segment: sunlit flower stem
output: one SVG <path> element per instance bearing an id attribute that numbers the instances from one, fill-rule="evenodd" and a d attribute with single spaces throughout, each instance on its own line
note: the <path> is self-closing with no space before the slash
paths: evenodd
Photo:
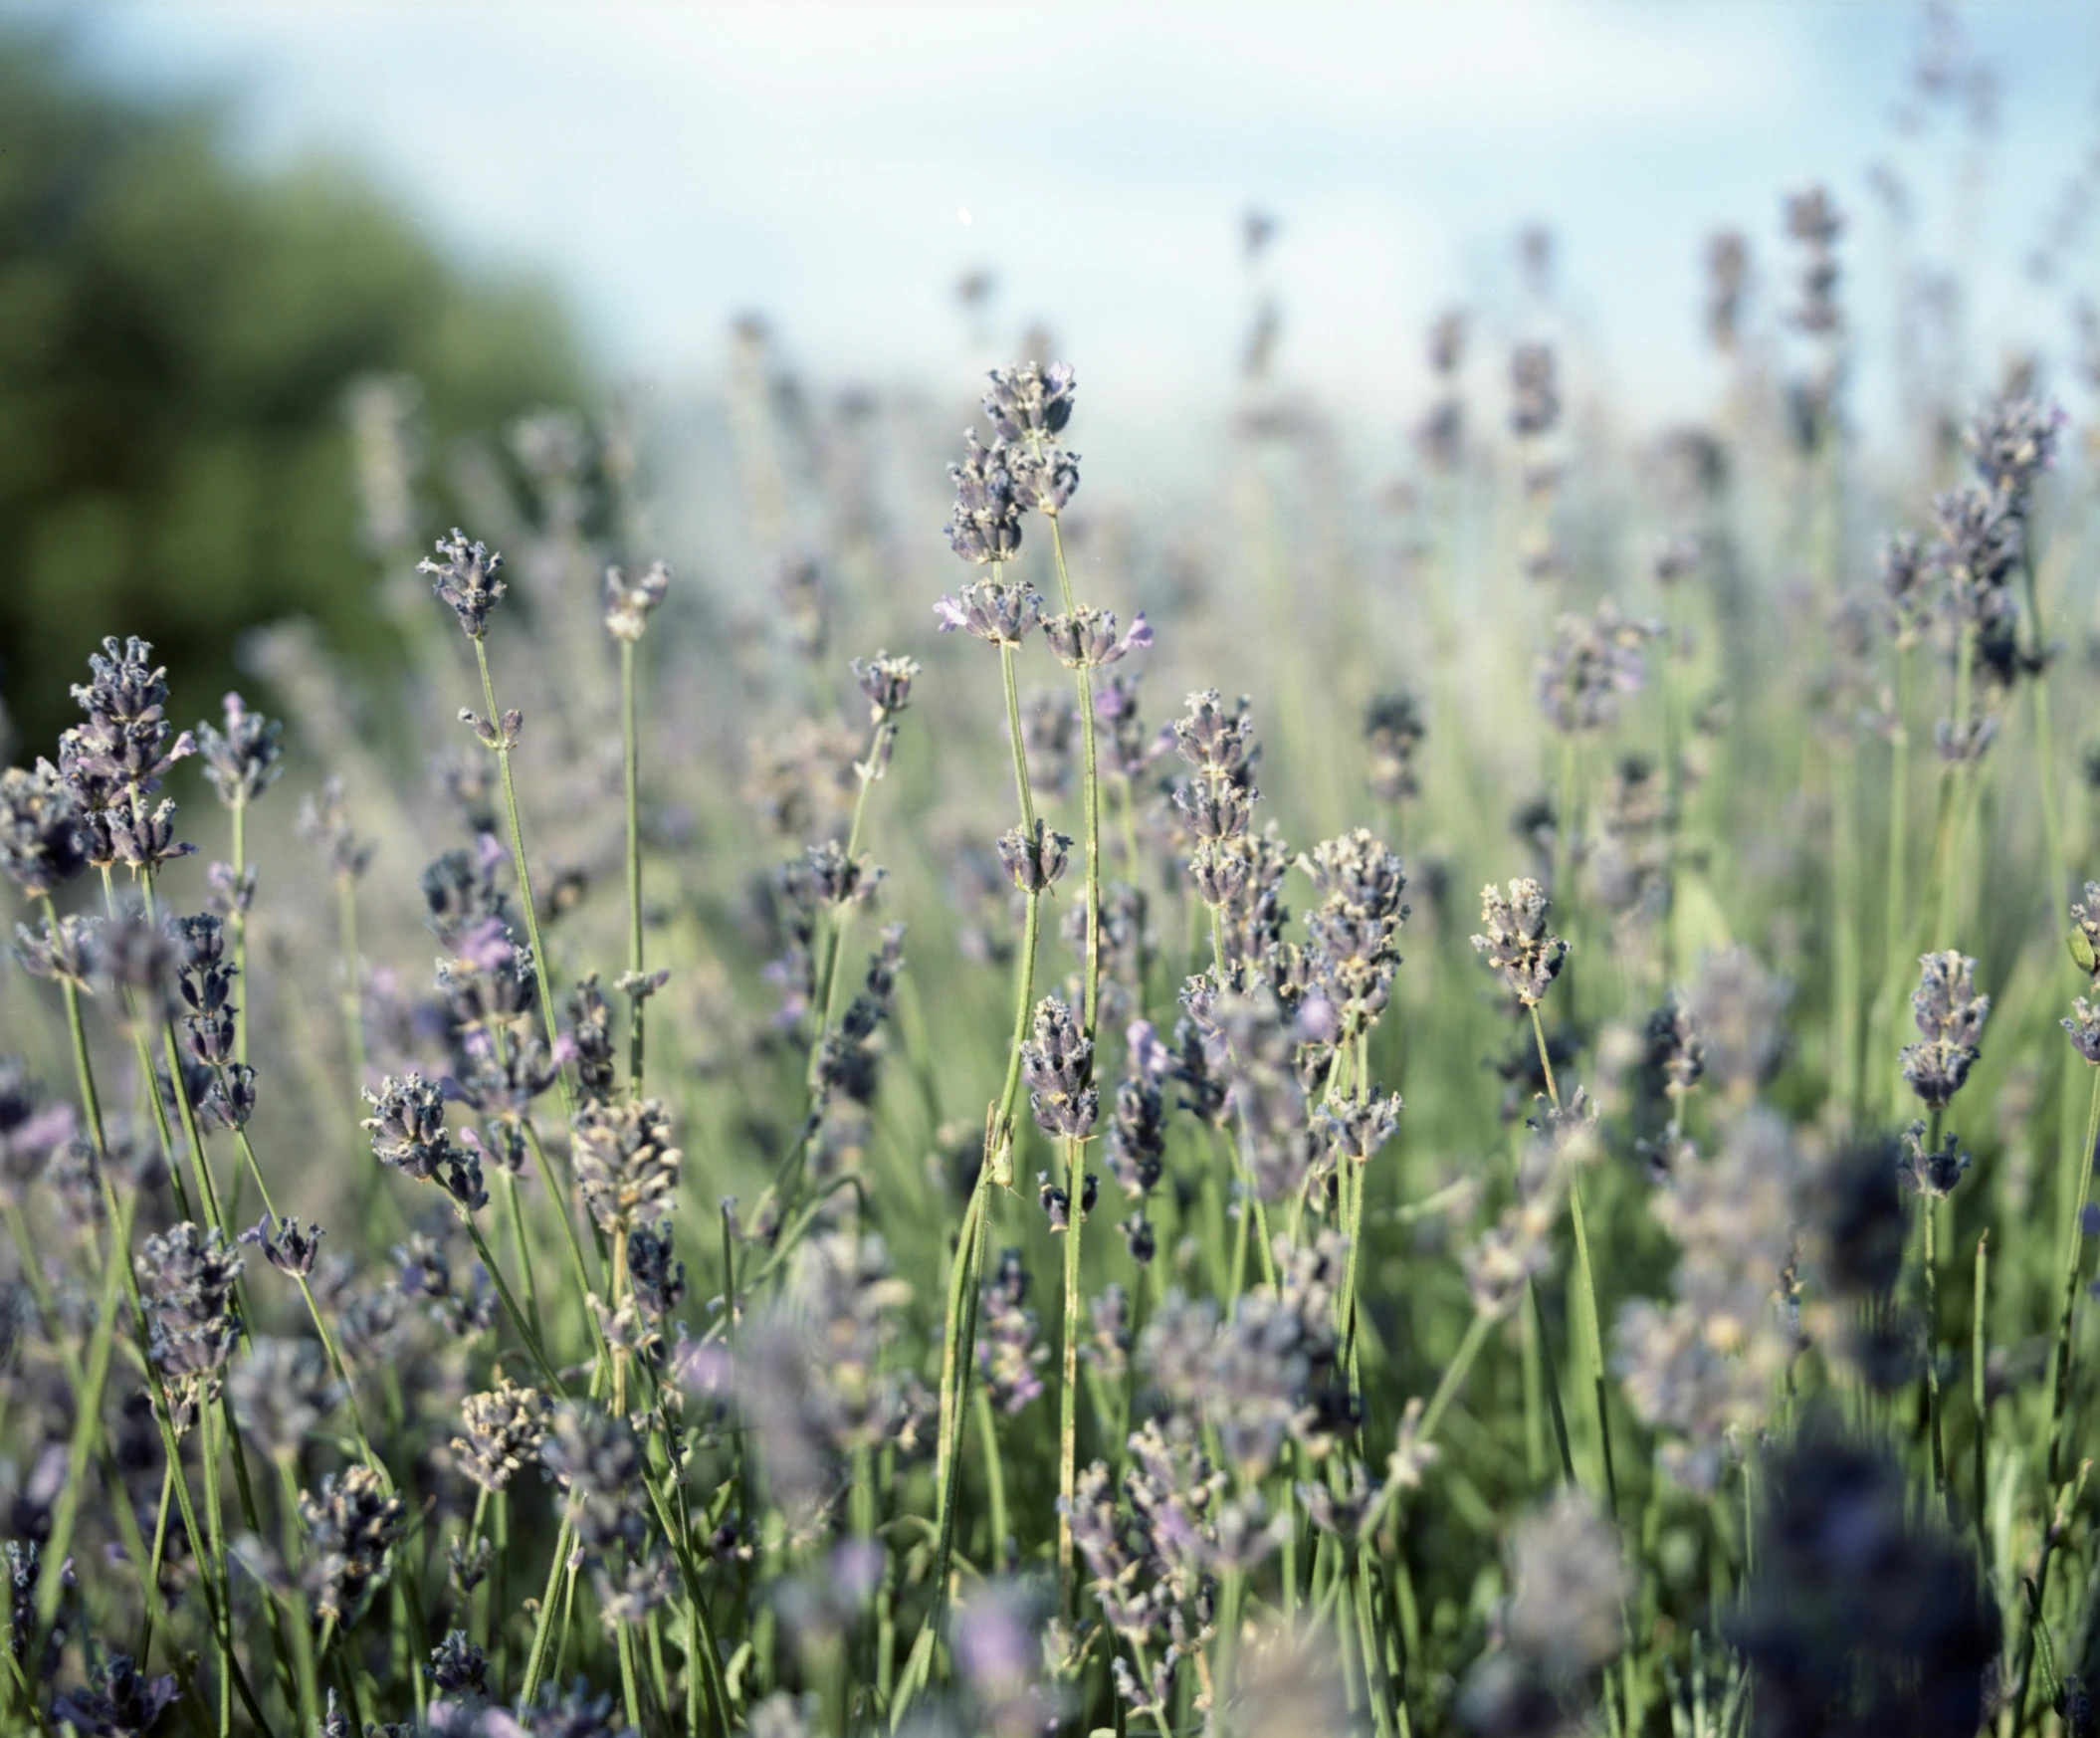
<path id="1" fill-rule="evenodd" d="M 559 1065 L 558 1032 L 551 981 L 551 963 L 542 942 L 528 868 L 511 759 L 511 747 L 505 742 L 484 639 L 474 635 L 472 639 L 488 714 L 489 728 L 499 736 L 493 751 L 497 757 L 504 795 L 514 870 L 535 968 L 536 987 L 549 1051 Z M 565 1124 L 572 1116 L 574 1110 L 566 1066 L 559 1067 L 554 1082 Z"/>

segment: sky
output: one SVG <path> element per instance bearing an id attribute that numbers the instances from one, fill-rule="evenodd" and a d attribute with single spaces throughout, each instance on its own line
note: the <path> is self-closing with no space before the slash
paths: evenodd
<path id="1" fill-rule="evenodd" d="M 1953 101 L 1921 136 L 1895 126 L 1925 33 L 1917 4 L 198 4 L 191 0 L 68 9 L 0 1 L 19 15 L 63 20 L 85 65 L 127 89 L 222 99 L 242 155 L 269 167 L 318 153 L 356 163 L 397 194 L 463 264 L 539 274 L 562 290 L 607 371 L 674 385 L 719 373 L 733 318 L 762 311 L 791 358 L 822 379 L 940 382 L 1045 325 L 1106 419 L 1170 439 L 1179 408 L 1223 403 L 1258 288 L 1282 309 L 1281 374 L 1352 416 L 1395 427 L 1420 408 L 1424 326 L 1443 305 L 1465 301 L 1506 328 L 1525 318 L 1512 238 L 1529 221 L 1554 228 L 1560 306 L 1637 420 L 1692 414 L 1713 390 L 1700 328 L 1703 242 L 1719 226 L 1745 230 L 1769 284 L 1785 276 L 1782 195 L 1822 179 L 1852 218 L 1845 259 L 1863 335 L 1889 301 L 1887 230 L 1868 185 L 1875 164 L 1892 163 L 1915 191 L 1929 255 L 1957 232 L 1974 281 L 1968 330 L 1982 372 L 2013 344 L 2062 345 L 2065 296 L 2029 286 L 2019 267 L 2100 134 L 2100 6 L 1996 3 L 1956 13 L 1972 54 L 1994 74 L 1997 121 L 1969 194 L 1957 194 L 1968 149 Z M 1278 221 L 1257 288 L 1241 250 L 1242 216 L 1256 207 Z M 973 332 L 953 289 L 978 268 L 997 285 Z M 1887 397 L 1885 356 L 1862 344 L 1862 393 Z"/>

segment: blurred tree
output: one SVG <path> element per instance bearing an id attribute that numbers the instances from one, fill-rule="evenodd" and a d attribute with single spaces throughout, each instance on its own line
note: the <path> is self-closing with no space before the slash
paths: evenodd
<path id="1" fill-rule="evenodd" d="M 380 369 L 419 381 L 423 427 L 433 448 L 541 404 L 574 400 L 584 373 L 559 308 L 543 289 L 470 279 L 445 260 L 412 223 L 350 174 L 328 166 L 264 177 L 232 164 L 216 111 L 113 97 L 80 73 L 59 40 L 0 33 L 0 692 L 31 752 L 72 717 L 66 687 L 104 633 L 142 633 L 180 675 L 186 707 L 204 713 L 233 672 L 233 647 L 243 627 L 295 613 L 315 618 L 338 648 L 368 661 L 393 649 L 374 604 L 375 565 L 359 537 L 343 396 L 352 378 Z"/>

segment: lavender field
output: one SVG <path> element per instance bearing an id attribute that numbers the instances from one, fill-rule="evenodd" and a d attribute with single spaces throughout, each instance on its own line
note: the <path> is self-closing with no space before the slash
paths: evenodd
<path id="1" fill-rule="evenodd" d="M 987 275 L 957 293 L 981 365 L 837 378 L 758 314 L 736 321 L 704 408 L 532 356 L 561 401 L 519 412 L 484 368 L 356 367 L 323 397 L 310 527 L 260 538 L 259 604 L 185 614 L 178 581 L 143 581 L 186 656 L 60 604 L 8 631 L 0 893 L 0 1532 L 11 1582 L 0 1729 L 47 1734 L 845 1735 L 1214 1734 L 1236 1738 L 2099 1734 L 2100 1565 L 2091 1459 L 2100 1412 L 2100 311 L 2079 292 L 2098 170 L 2069 143 L 2025 281 L 2052 324 L 1991 352 L 1920 213 L 1975 214 L 1993 103 L 1986 21 L 1931 15 L 1887 167 L 1770 186 L 1760 226 L 1695 234 L 1696 414 L 1647 416 L 1568 290 L 1553 224 L 1491 237 L 1505 294 L 1449 297 L 1371 429 L 1290 371 L 1289 211 L 1247 210 L 1220 286 L 1240 330 L 1175 453 L 1113 421 L 1114 372 L 1009 319 Z M 0 309 L 59 244 L 4 239 L 32 199 L 0 164 Z M 18 599 L 58 533 L 23 533 Z"/>

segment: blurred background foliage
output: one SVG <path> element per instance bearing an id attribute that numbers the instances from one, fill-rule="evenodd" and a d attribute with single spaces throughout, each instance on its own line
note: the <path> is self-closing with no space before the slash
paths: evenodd
<path id="1" fill-rule="evenodd" d="M 199 696 L 234 680 L 240 630 L 288 614 L 312 617 L 340 651 L 371 669 L 398 649 L 393 630 L 370 603 L 375 574 L 356 526 L 344 392 L 361 375 L 400 373 L 418 382 L 420 436 L 434 450 L 546 402 L 573 399 L 586 371 L 560 307 L 541 286 L 454 270 L 409 217 L 342 167 L 315 161 L 280 177 L 249 173 L 231 162 L 220 109 L 119 100 L 80 74 L 57 36 L 0 32 L 0 696 L 32 753 L 72 717 L 63 680 L 105 633 L 141 633 Z"/>

